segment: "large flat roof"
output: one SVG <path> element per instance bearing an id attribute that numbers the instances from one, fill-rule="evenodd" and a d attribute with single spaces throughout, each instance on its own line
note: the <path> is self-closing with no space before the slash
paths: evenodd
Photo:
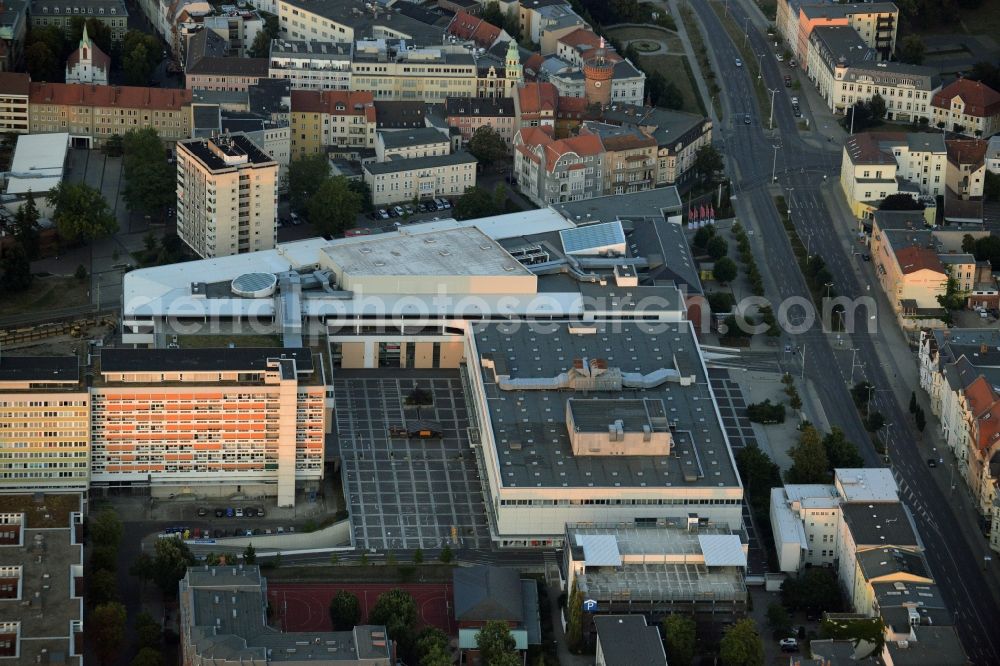
<path id="1" fill-rule="evenodd" d="M 670 380 L 650 388 L 623 388 L 619 391 L 501 390 L 493 370 L 483 366 L 482 374 L 490 420 L 496 456 L 503 487 L 629 487 L 736 487 L 740 485 L 696 339 L 689 321 L 648 323 L 612 321 L 590 325 L 591 334 L 573 334 L 567 324 L 552 324 L 543 332 L 530 325 L 489 324 L 476 328 L 475 343 L 480 357 L 490 356 L 497 367 L 496 374 L 524 380 L 554 378 L 572 368 L 575 358 L 604 359 L 609 368 L 644 376 L 663 370 L 676 370 L 680 376 L 695 378 L 689 386 Z M 582 400 L 662 399 L 673 438 L 670 456 L 574 457 L 565 422 L 566 399 Z"/>
<path id="2" fill-rule="evenodd" d="M 400 275 L 423 276 L 532 276 L 530 272 L 491 238 L 475 227 L 461 227 L 441 230 L 431 233 L 415 227 L 403 229 L 398 233 L 356 237 L 356 242 L 350 243 L 331 244 L 322 251 L 344 273 L 354 276 L 383 276 Z"/>
<path id="3" fill-rule="evenodd" d="M 902 503 L 893 502 L 891 503 L 849 503 L 842 506 L 843 516 L 856 544 L 860 546 L 890 546 L 917 547 L 921 545 L 910 516 Z"/>
<path id="4" fill-rule="evenodd" d="M 178 372 L 249 371 L 264 371 L 268 359 L 282 358 L 295 360 L 297 373 L 310 373 L 313 369 L 313 362 L 310 350 L 305 348 L 216 348 L 194 349 L 147 349 L 105 348 L 101 354 L 101 371 L 105 373 L 114 372 Z"/>
<path id="5" fill-rule="evenodd" d="M 22 135 L 18 137 L 7 185 L 6 193 L 15 195 L 24 194 L 30 191 L 37 195 L 43 195 L 57 186 L 62 181 L 69 143 L 69 133 L 64 133 Z"/>
<path id="6" fill-rule="evenodd" d="M 0 381 L 17 382 L 74 382 L 79 380 L 79 359 L 75 356 L 11 356 L 5 353 L 0 357 Z"/>

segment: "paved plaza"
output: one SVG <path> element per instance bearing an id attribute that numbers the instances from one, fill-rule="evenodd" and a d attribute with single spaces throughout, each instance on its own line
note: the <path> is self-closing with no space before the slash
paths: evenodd
<path id="1" fill-rule="evenodd" d="M 478 472 L 467 435 L 467 412 L 458 373 L 426 378 L 388 377 L 343 372 L 333 380 L 335 403 L 335 426 L 344 467 L 345 493 L 351 515 L 355 541 L 359 547 L 385 551 L 440 548 L 448 543 L 452 548 L 489 549 L 490 542 Z M 389 427 L 418 419 L 440 423 L 443 436 L 439 439 L 389 438 Z M 433 394 L 433 407 L 404 408 L 404 399 L 417 386 Z"/>

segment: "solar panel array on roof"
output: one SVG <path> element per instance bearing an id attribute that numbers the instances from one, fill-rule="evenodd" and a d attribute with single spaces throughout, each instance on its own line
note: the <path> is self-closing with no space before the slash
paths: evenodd
<path id="1" fill-rule="evenodd" d="M 625 255 L 625 235 L 622 225 L 619 219 L 611 222 L 588 225 L 560 231 L 560 236 L 564 251 L 568 254 L 579 254 L 586 255 L 601 254 L 611 251 L 621 255 Z"/>

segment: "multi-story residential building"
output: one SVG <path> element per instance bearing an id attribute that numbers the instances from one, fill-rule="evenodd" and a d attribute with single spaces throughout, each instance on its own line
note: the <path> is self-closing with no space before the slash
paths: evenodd
<path id="1" fill-rule="evenodd" d="M 977 139 L 953 139 L 947 141 L 947 158 L 946 183 L 949 194 L 965 199 L 976 198 L 982 198 L 984 189 L 986 169 L 985 160 L 988 144 L 985 140 Z M 946 207 L 948 202 L 946 198 Z"/>
<path id="2" fill-rule="evenodd" d="M 697 150 L 712 143 L 712 121 L 703 116 L 661 108 L 620 104 L 614 104 L 601 109 L 599 117 L 602 122 L 625 127 L 635 127 L 654 138 L 657 145 L 656 186 L 670 185 L 683 183 L 691 177 Z"/>
<path id="3" fill-rule="evenodd" d="M 935 93 L 931 102 L 933 116 L 932 121 L 937 127 L 979 138 L 988 138 L 1000 131 L 1000 93 L 980 82 L 963 79 L 958 79 Z"/>
<path id="4" fill-rule="evenodd" d="M 351 86 L 355 91 L 370 91 L 376 100 L 402 100 L 443 101 L 449 97 L 472 97 L 477 95 L 478 70 L 475 59 L 468 52 L 459 53 L 439 48 L 413 48 L 405 42 L 380 39 L 356 42 L 354 53 Z"/>
<path id="5" fill-rule="evenodd" d="M 384 39 L 400 39 L 423 46 L 443 45 L 446 25 L 429 24 L 392 9 L 386 9 L 376 3 L 367 3 L 362 0 L 278 0 L 278 8 L 281 36 L 287 39 L 338 42 L 354 42 L 365 38 Z"/>
<path id="6" fill-rule="evenodd" d="M 31 0 L 29 12 L 32 27 L 54 26 L 62 29 L 68 37 L 71 33 L 73 20 L 82 17 L 88 19 L 93 18 L 110 28 L 112 42 L 121 42 L 124 38 L 127 28 L 128 12 L 124 0 L 73 0 L 61 3 L 50 0 Z"/>
<path id="7" fill-rule="evenodd" d="M 226 56 L 229 50 L 229 42 L 212 30 L 203 29 L 195 33 L 187 42 L 187 53 L 185 69 L 185 87 L 190 90 L 243 91 L 256 84 L 261 80 L 268 77 L 268 66 L 269 62 L 267 58 L 251 58 Z"/>
<path id="8" fill-rule="evenodd" d="M 776 544 L 779 569 L 784 572 L 791 573 L 800 571 L 807 566 L 833 566 L 837 555 L 837 542 L 841 500 L 835 486 L 822 484 L 789 484 L 771 490 L 770 518 Z"/>
<path id="9" fill-rule="evenodd" d="M 130 130 L 148 127 L 155 128 L 163 141 L 181 140 L 190 137 L 191 120 L 190 111 L 192 95 L 189 90 L 118 86 L 95 86 L 83 84 L 31 83 L 29 99 L 29 125 L 31 133 L 68 132 L 74 147 L 98 147 L 113 135 L 122 135 Z"/>
<path id="10" fill-rule="evenodd" d="M 904 135 L 896 133 L 890 134 L 865 133 L 850 136 L 845 142 L 842 161 L 840 184 L 849 205 L 855 216 L 859 218 L 865 216 L 878 207 L 878 203 L 886 197 L 898 192 L 899 188 L 896 176 L 898 166 L 890 150 L 885 149 L 882 144 L 901 141 Z"/>
<path id="11" fill-rule="evenodd" d="M 620 195 L 651 189 L 656 185 L 657 151 L 657 141 L 637 127 L 612 125 L 587 120 L 583 125 L 580 135 L 592 134 L 599 138 L 603 146 L 603 161 L 604 193 Z"/>
<path id="12" fill-rule="evenodd" d="M 802 3 L 798 0 L 778 0 L 776 24 L 780 32 L 801 64 L 805 66 L 810 35 L 815 28 L 825 26 L 848 26 L 855 30 L 867 46 L 877 50 L 879 59 L 887 60 L 895 50 L 899 11 L 895 4 L 888 2 L 856 3 L 837 4 L 829 2 Z"/>
<path id="13" fill-rule="evenodd" d="M 0 493 L 17 492 L 25 493 L 75 491 L 86 492 L 89 484 L 90 399 L 79 373 L 79 360 L 76 356 L 56 357 L 18 357 L 6 352 L 0 360 Z"/>
<path id="14" fill-rule="evenodd" d="M 223 5 L 216 14 L 202 18 L 203 30 L 214 32 L 227 42 L 227 56 L 242 58 L 247 57 L 258 33 L 265 28 L 265 21 L 256 10 L 232 5 L 227 6 Z"/>
<path id="15" fill-rule="evenodd" d="M 605 193 L 604 161 L 604 149 L 599 136 L 590 134 L 562 139 L 554 139 L 551 131 L 543 127 L 527 127 L 516 131 L 514 141 L 514 173 L 521 191 L 537 204 L 543 206 L 564 201 L 572 201 L 596 197 Z"/>
<path id="16" fill-rule="evenodd" d="M 926 232 L 914 235 L 885 232 L 880 243 L 872 254 L 872 260 L 880 283 L 895 311 L 913 315 L 920 310 L 937 310 L 942 308 L 938 299 L 946 294 L 949 273 L 933 248 L 920 244 L 930 234 Z"/>
<path id="17" fill-rule="evenodd" d="M 409 130 L 399 131 L 377 131 L 375 146 L 375 155 L 377 163 L 393 160 L 446 155 L 451 152 L 451 140 L 448 135 L 432 127 Z"/>
<path id="18" fill-rule="evenodd" d="M 320 666 L 392 666 L 395 662 L 396 645 L 383 626 L 359 625 L 348 631 L 283 632 L 273 628 L 267 619 L 269 603 L 266 581 L 257 565 L 190 567 L 189 568 L 179 585 L 180 639 L 183 666 L 241 666 L 246 663 L 261 666 L 316 664 Z"/>
<path id="19" fill-rule="evenodd" d="M 508 145 L 512 144 L 515 128 L 515 102 L 513 98 L 505 97 L 496 97 L 492 98 L 448 98 L 445 105 L 448 125 L 459 130 L 464 141 L 468 141 L 479 127 L 489 127 L 502 137 Z"/>
<path id="20" fill-rule="evenodd" d="M 202 139 L 191 139 L 177 143 L 177 232 L 179 237 L 200 256 L 207 258 L 252 252 L 274 248 L 276 240 L 278 164 L 243 133 Z"/>
<path id="21" fill-rule="evenodd" d="M 60 664 L 66 666 L 83 666 L 85 646 L 84 603 L 84 563 L 83 542 L 84 502 L 81 493 L 60 493 L 40 492 L 36 494 L 6 495 L 0 497 L 4 507 L 0 539 L 0 657 L 17 664 Z"/>
<path id="22" fill-rule="evenodd" d="M 519 21 L 520 34 L 526 39 L 540 45 L 543 31 L 547 21 L 545 12 L 552 7 L 558 8 L 561 15 L 572 11 L 569 4 L 566 0 L 524 0 L 516 3 Z M 547 15 L 551 17 L 552 13 Z"/>
<path id="23" fill-rule="evenodd" d="M 91 391 L 92 484 L 107 487 L 148 486 L 155 497 L 184 489 L 202 495 L 223 497 L 232 493 L 277 496 L 278 506 L 294 506 L 297 486 L 314 489 L 323 475 L 324 442 L 327 420 L 322 364 L 305 348 L 225 348 L 221 349 L 103 349 Z M 267 288 L 254 273 L 233 283 L 232 291 L 252 295 Z M 185 271 L 190 280 L 198 275 Z"/>
<path id="24" fill-rule="evenodd" d="M 291 97 L 292 156 L 296 158 L 325 151 L 329 146 L 374 149 L 376 137 L 376 112 L 371 91 L 356 92 L 305 90 L 292 90 Z"/>
<path id="25" fill-rule="evenodd" d="M 503 29 L 492 24 L 477 16 L 464 11 L 458 11 L 449 24 L 447 30 L 449 36 L 466 42 L 470 42 L 478 48 L 488 49 L 501 40 L 510 40 Z"/>
<path id="26" fill-rule="evenodd" d="M 814 28 L 809 39 L 805 59 L 808 76 L 814 83 L 830 110 L 836 113 L 844 113 L 856 103 L 870 101 L 877 93 L 885 102 L 887 119 L 914 122 L 920 121 L 929 122 L 933 116 L 931 102 L 941 83 L 935 69 L 895 62 L 878 61 L 876 50 L 868 46 L 853 28 L 844 25 Z"/>
<path id="27" fill-rule="evenodd" d="M 602 38 L 591 30 L 588 26 L 582 26 L 556 39 L 556 47 L 555 54 L 559 59 L 579 67 L 583 65 L 585 59 L 588 59 L 595 49 L 601 48 Z"/>
<path id="28" fill-rule="evenodd" d="M 553 84 L 546 82 L 530 82 L 519 88 L 515 97 L 516 128 L 537 127 L 549 127 L 554 129 L 559 105 L 559 92 Z"/>
<path id="29" fill-rule="evenodd" d="M 314 41 L 290 41 L 275 39 L 271 43 L 269 66 L 269 77 L 289 80 L 293 90 L 333 90 L 350 91 L 353 43 L 337 43 Z"/>
<path id="30" fill-rule="evenodd" d="M 1000 175 L 1000 136 L 994 136 L 990 138 L 987 147 L 987 151 L 984 158 L 986 169 L 989 172 L 996 175 Z"/>
<path id="31" fill-rule="evenodd" d="M 100 85 L 107 85 L 110 71 L 110 57 L 94 44 L 89 37 L 85 24 L 78 48 L 69 57 L 66 64 L 65 82 Z"/>
<path id="32" fill-rule="evenodd" d="M 15 71 L 22 58 L 27 33 L 29 0 L 10 0 L 4 3 L 3 10 L 0 14 L 0 73 Z"/>
<path id="33" fill-rule="evenodd" d="M 393 159 L 383 162 L 367 163 L 363 165 L 363 178 L 372 191 L 372 202 L 376 206 L 442 197 L 454 198 L 460 196 L 468 189 L 476 185 L 476 170 L 477 160 L 467 152 L 461 151 L 433 156 Z"/>
<path id="34" fill-rule="evenodd" d="M 29 119 L 29 103 L 31 87 L 30 77 L 27 73 L 0 72 L 0 131 L 21 134 L 27 134 L 30 128 Z"/>
<path id="35" fill-rule="evenodd" d="M 532 21 L 531 41 L 539 45 L 539 52 L 544 55 L 555 53 L 558 47 L 557 43 L 559 39 L 579 29 L 588 27 L 587 23 L 567 4 L 552 4 L 530 10 L 530 15 L 537 16 L 537 20 Z"/>

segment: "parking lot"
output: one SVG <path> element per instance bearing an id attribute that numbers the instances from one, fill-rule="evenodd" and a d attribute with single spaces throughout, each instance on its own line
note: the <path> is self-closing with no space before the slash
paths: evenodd
<path id="1" fill-rule="evenodd" d="M 490 543 L 476 466 L 466 435 L 467 415 L 459 377 L 454 373 L 425 378 L 373 377 L 371 373 L 342 371 L 333 381 L 335 401 L 335 422 L 344 469 L 345 493 L 350 510 L 354 537 L 358 546 L 381 550 L 451 547 L 487 549 Z M 435 421 L 441 425 L 442 438 L 425 439 L 388 436 L 389 427 L 402 425 L 417 418 Z M 416 387 L 431 391 L 434 406 L 420 408 L 419 415 L 411 408 L 404 408 L 404 398 Z"/>

